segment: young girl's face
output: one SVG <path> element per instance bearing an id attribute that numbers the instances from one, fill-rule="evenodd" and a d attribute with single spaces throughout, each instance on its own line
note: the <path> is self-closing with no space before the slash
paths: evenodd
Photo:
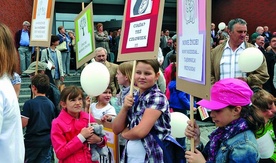
<path id="1" fill-rule="evenodd" d="M 152 69 L 151 65 L 140 62 L 139 62 L 136 67 L 135 78 L 135 83 L 136 83 L 138 88 L 139 88 L 140 93 L 146 92 L 145 91 L 153 86 L 156 82 L 159 76 L 159 73 L 155 73 L 153 67 Z"/>
<path id="2" fill-rule="evenodd" d="M 118 68 L 117 72 L 116 77 L 119 85 L 128 86 L 129 86 L 129 81 L 127 77 L 121 73 L 121 72 Z"/>
<path id="3" fill-rule="evenodd" d="M 78 117 L 78 116 L 82 109 L 83 104 L 83 100 L 81 95 L 77 96 L 76 98 L 72 99 L 67 98 L 70 96 L 67 97 L 66 102 L 61 101 L 61 105 L 63 108 L 67 108 L 67 112 L 74 117 Z"/>
<path id="4" fill-rule="evenodd" d="M 104 104 L 108 104 L 109 103 L 112 96 L 112 94 L 111 89 L 106 89 L 100 96 L 99 94 L 98 101 L 99 102 Z"/>
<path id="5" fill-rule="evenodd" d="M 212 110 L 210 115 L 213 121 L 217 127 L 224 127 L 234 120 L 238 118 L 240 116 L 234 116 L 237 115 L 234 111 L 234 109 L 231 109 L 228 107 L 225 108 L 220 110 Z"/>
<path id="6" fill-rule="evenodd" d="M 263 112 L 263 116 L 268 119 L 270 119 L 274 117 L 275 117 L 276 113 L 276 108 L 274 103 L 271 104 L 273 105 L 271 105 L 269 110 L 265 110 L 267 111 Z"/>

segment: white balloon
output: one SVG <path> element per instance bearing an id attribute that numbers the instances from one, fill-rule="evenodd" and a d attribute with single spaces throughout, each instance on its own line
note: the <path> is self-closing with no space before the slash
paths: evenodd
<path id="1" fill-rule="evenodd" d="M 274 151 L 274 143 L 269 133 L 270 132 L 266 132 L 266 134 L 261 137 L 257 139 L 258 148 L 260 155 L 260 157 L 265 159 L 269 158 L 273 155 Z"/>
<path id="2" fill-rule="evenodd" d="M 185 130 L 187 126 L 187 122 L 189 119 L 185 114 L 178 112 L 174 112 L 172 113 L 171 114 L 171 123 L 170 121 L 171 129 L 171 135 L 176 138 L 180 138 L 185 137 Z"/>
<path id="3" fill-rule="evenodd" d="M 254 47 L 249 47 L 251 48 L 246 48 L 240 55 L 238 61 L 239 69 L 243 72 L 252 72 L 259 68 L 261 65 L 263 61 L 263 54 L 259 49 Z"/>
<path id="4" fill-rule="evenodd" d="M 105 91 L 109 84 L 110 78 L 110 74 L 106 66 L 103 64 L 99 62 L 92 62 L 85 67 L 81 73 L 80 79 L 81 85 L 86 94 L 92 96 L 97 96 L 101 94 Z"/>
<path id="5" fill-rule="evenodd" d="M 223 22 L 219 23 L 218 27 L 220 31 L 224 30 L 226 26 L 227 25 Z"/>

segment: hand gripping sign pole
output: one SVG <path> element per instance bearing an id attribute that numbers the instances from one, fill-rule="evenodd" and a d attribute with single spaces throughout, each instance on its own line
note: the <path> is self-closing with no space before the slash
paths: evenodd
<path id="1" fill-rule="evenodd" d="M 136 60 L 133 61 L 133 66 L 131 80 L 130 91 L 130 95 L 134 96 L 133 95 L 134 81 L 134 80 L 136 65 Z"/>

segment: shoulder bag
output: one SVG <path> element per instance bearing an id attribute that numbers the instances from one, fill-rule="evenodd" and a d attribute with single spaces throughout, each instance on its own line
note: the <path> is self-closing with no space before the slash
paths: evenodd
<path id="1" fill-rule="evenodd" d="M 63 41 L 62 43 L 57 46 L 56 45 L 56 49 L 58 49 L 60 51 L 66 51 L 67 50 L 66 41 Z"/>

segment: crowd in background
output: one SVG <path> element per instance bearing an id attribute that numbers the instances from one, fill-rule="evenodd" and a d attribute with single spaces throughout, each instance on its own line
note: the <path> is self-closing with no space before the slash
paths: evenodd
<path id="1" fill-rule="evenodd" d="M 110 82 L 108 88 L 100 95 L 91 99 L 85 96 L 82 90 L 76 86 L 67 86 L 64 90 L 57 90 L 63 83 L 67 76 L 75 75 L 82 71 L 76 68 L 76 43 L 73 31 L 68 31 L 62 26 L 58 27 L 58 35 L 52 35 L 49 47 L 41 48 L 41 56 L 38 65 L 38 74 L 35 74 L 36 62 L 31 63 L 34 50 L 30 45 L 30 22 L 23 21 L 23 28 L 16 33 L 14 40 L 7 26 L 0 24 L 0 57 L 1 65 L 0 73 L 2 86 L 0 90 L 1 101 L 0 132 L 0 147 L 3 152 L 0 159 L 6 162 L 51 162 L 53 158 L 53 150 L 60 162 L 98 162 L 98 155 L 107 155 L 105 151 L 100 151 L 107 143 L 106 135 L 100 134 L 102 129 L 87 124 L 98 119 L 104 122 L 112 123 L 113 132 L 120 137 L 120 155 L 123 162 L 163 162 L 165 156 L 163 147 L 159 143 L 160 139 L 165 146 L 171 133 L 170 118 L 170 112 L 179 112 L 187 115 L 190 108 L 190 95 L 185 92 L 176 89 L 177 65 L 177 34 L 170 34 L 169 30 L 165 29 L 161 32 L 158 58 L 154 60 L 141 60 L 135 65 L 131 62 L 117 63 L 120 34 L 120 29 L 107 32 L 101 23 L 96 24 L 95 37 L 95 57 L 90 61 L 104 64 L 108 69 L 110 76 Z M 198 126 L 189 122 L 185 133 L 188 139 L 195 138 L 195 153 L 187 151 L 184 155 L 189 162 L 217 162 L 223 158 L 226 161 L 244 162 L 249 161 L 276 162 L 276 152 L 269 158 L 261 158 L 256 140 L 268 132 L 275 144 L 276 138 L 274 132 L 275 101 L 276 89 L 276 76 L 274 77 L 276 57 L 276 33 L 270 33 L 268 26 L 258 26 L 252 35 L 247 34 L 247 24 L 245 20 L 238 18 L 229 21 L 228 25 L 217 31 L 214 23 L 211 24 L 211 82 L 213 86 L 211 90 L 212 95 L 210 101 L 197 99 L 193 105 L 195 110 L 199 104 L 211 110 L 211 117 L 218 128 L 210 135 L 210 142 L 203 148 L 200 138 L 200 131 Z M 245 73 L 238 68 L 237 58 L 245 48 L 256 47 L 263 53 L 263 61 L 260 67 L 253 72 Z M 26 75 L 31 76 L 31 82 L 30 89 L 34 98 L 25 102 L 20 114 L 18 99 L 20 88 L 20 78 Z M 129 94 L 132 69 L 133 65 L 137 67 L 134 76 L 135 85 L 133 94 Z M 19 54 L 21 74 L 15 73 L 17 49 Z M 186 148 L 185 139 L 176 139 L 182 147 Z M 58 50 L 57 47 L 64 43 L 67 47 L 63 50 Z M 227 146 L 226 154 L 221 153 L 221 147 Z M 24 137 L 22 130 L 25 126 L 27 128 Z M 70 70 L 75 70 L 75 74 L 70 74 Z M 240 152 L 246 152 L 242 156 Z"/>

